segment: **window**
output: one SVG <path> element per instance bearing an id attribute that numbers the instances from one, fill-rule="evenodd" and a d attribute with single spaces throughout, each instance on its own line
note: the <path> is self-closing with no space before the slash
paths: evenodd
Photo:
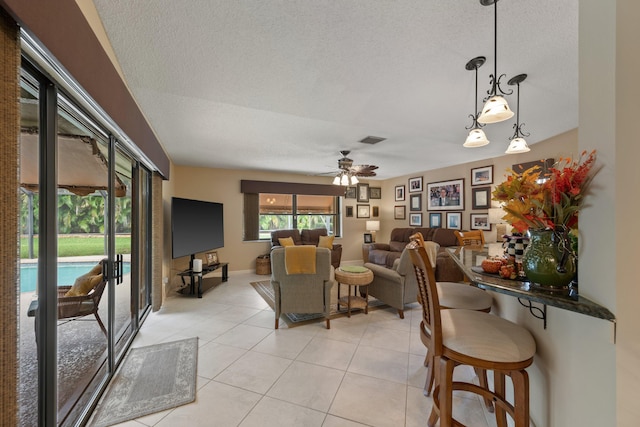
<path id="1" fill-rule="evenodd" d="M 339 235 L 339 197 L 324 195 L 306 195 L 262 193 L 258 195 L 259 205 L 259 239 L 270 239 L 271 231 L 285 229 L 305 229 L 326 228 L 329 234 Z"/>

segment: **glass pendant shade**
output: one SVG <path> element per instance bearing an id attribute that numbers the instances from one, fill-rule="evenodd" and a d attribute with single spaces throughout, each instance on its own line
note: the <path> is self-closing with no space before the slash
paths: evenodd
<path id="1" fill-rule="evenodd" d="M 355 176 L 351 176 L 351 185 L 354 185 L 358 183 L 359 182 L 358 178 L 354 175 Z"/>
<path id="2" fill-rule="evenodd" d="M 349 179 L 347 175 L 345 174 L 343 174 L 340 182 L 342 186 L 348 186 L 349 184 Z"/>
<path id="3" fill-rule="evenodd" d="M 485 104 L 481 114 L 478 120 L 479 123 L 486 124 L 498 123 L 513 117 L 514 113 L 510 108 L 506 100 L 503 96 L 497 95 L 490 98 Z"/>
<path id="4" fill-rule="evenodd" d="M 486 136 L 483 130 L 479 128 L 475 128 L 470 131 L 466 140 L 463 145 L 464 147 L 471 148 L 480 147 L 489 144 L 489 141 Z"/>
<path id="5" fill-rule="evenodd" d="M 333 183 L 333 185 L 340 185 L 340 176 L 338 175 L 334 178 Z"/>
<path id="6" fill-rule="evenodd" d="M 507 154 L 513 154 L 529 152 L 530 148 L 524 138 L 519 137 L 513 139 L 510 143 L 507 150 L 504 152 Z"/>

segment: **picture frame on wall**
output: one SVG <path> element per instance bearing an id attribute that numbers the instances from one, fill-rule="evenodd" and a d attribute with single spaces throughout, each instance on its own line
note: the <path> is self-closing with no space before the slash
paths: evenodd
<path id="1" fill-rule="evenodd" d="M 373 206 L 372 209 L 372 217 L 379 217 L 379 207 L 377 206 Z"/>
<path id="2" fill-rule="evenodd" d="M 394 207 L 394 219 L 398 220 L 402 220 L 406 219 L 406 206 L 402 205 L 398 205 Z"/>
<path id="3" fill-rule="evenodd" d="M 440 213 L 429 213 L 429 227 L 432 228 L 441 228 L 442 226 L 442 214 Z"/>
<path id="4" fill-rule="evenodd" d="M 369 218 L 370 216 L 370 205 L 357 205 L 357 218 Z"/>
<path id="5" fill-rule="evenodd" d="M 488 165 L 490 166 L 485 166 L 471 169 L 471 186 L 480 185 L 485 185 L 493 183 L 493 165 Z"/>
<path id="6" fill-rule="evenodd" d="M 491 186 L 482 187 L 472 188 L 472 209 L 476 210 L 477 209 L 489 209 L 491 202 Z"/>
<path id="7" fill-rule="evenodd" d="M 363 183 L 358 183 L 357 186 L 357 201 L 360 202 L 368 202 L 369 200 L 369 184 Z"/>
<path id="8" fill-rule="evenodd" d="M 353 217 L 354 215 L 353 206 L 346 206 L 346 211 L 345 216 L 348 217 Z"/>
<path id="9" fill-rule="evenodd" d="M 347 189 L 345 191 L 345 198 L 357 199 L 356 198 L 357 190 L 355 186 L 353 187 L 347 187 Z"/>
<path id="10" fill-rule="evenodd" d="M 414 178 L 409 178 L 408 182 L 409 190 L 410 193 L 417 192 L 422 192 L 423 190 L 423 177 L 412 177 Z"/>
<path id="11" fill-rule="evenodd" d="M 410 213 L 409 218 L 409 225 L 412 226 L 421 227 L 422 225 L 422 213 Z"/>
<path id="12" fill-rule="evenodd" d="M 421 193 L 419 194 L 414 194 L 410 195 L 410 211 L 421 211 L 422 209 L 422 195 Z"/>
<path id="13" fill-rule="evenodd" d="M 455 229 L 459 230 L 463 227 L 461 227 L 462 216 L 461 212 L 447 212 L 446 214 L 447 228 L 450 229 Z"/>
<path id="14" fill-rule="evenodd" d="M 399 185 L 395 187 L 395 201 L 404 201 L 405 199 L 405 186 L 403 185 Z"/>
<path id="15" fill-rule="evenodd" d="M 491 224 L 489 223 L 488 214 L 480 213 L 470 213 L 470 224 L 471 224 L 470 228 L 473 230 L 478 230 L 491 231 Z"/>
<path id="16" fill-rule="evenodd" d="M 464 178 L 452 180 L 429 183 L 427 185 L 427 198 L 428 196 L 427 210 L 464 210 Z"/>
<path id="17" fill-rule="evenodd" d="M 370 187 L 369 190 L 369 195 L 370 199 L 381 199 L 381 187 Z"/>

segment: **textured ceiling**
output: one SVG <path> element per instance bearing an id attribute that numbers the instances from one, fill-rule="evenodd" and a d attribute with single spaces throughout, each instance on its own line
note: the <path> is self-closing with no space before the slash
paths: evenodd
<path id="1" fill-rule="evenodd" d="M 254 169 L 319 175 L 336 169 L 340 150 L 350 150 L 355 164 L 378 164 L 378 177 L 383 179 L 503 155 L 516 119 L 484 128 L 492 144 L 470 150 L 462 147 L 474 108 L 474 73 L 464 68 L 471 58 L 484 54 L 488 60 L 479 70 L 479 109 L 493 70 L 493 44 L 494 6 L 483 6 L 476 0 L 223 0 L 135 0 L 93 0 L 127 84 L 174 164 L 204 167 Z M 505 82 L 518 73 L 527 73 L 529 77 L 520 85 L 520 118 L 533 151 L 537 142 L 578 127 L 578 0 L 503 0 L 498 2 L 498 74 L 505 74 L 503 89 L 513 89 Z M 370 135 L 388 138 L 375 146 L 362 144 L 357 141 Z M 516 109 L 516 93 L 508 97 L 512 110 Z"/>

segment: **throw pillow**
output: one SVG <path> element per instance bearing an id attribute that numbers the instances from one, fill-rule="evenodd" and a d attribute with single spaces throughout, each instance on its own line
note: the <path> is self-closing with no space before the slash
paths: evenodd
<path id="1" fill-rule="evenodd" d="M 72 287 L 66 292 L 64 296 L 78 296 L 87 295 L 102 279 L 102 274 L 92 276 L 84 275 L 77 278 Z"/>
<path id="2" fill-rule="evenodd" d="M 333 245 L 334 237 L 336 236 L 319 236 L 319 239 L 317 247 L 322 247 L 327 248 L 331 250 L 333 249 Z"/>
<path id="3" fill-rule="evenodd" d="M 293 239 L 294 238 L 288 237 L 284 238 L 280 238 L 278 239 L 280 246 L 286 247 L 287 246 L 293 246 L 295 245 Z"/>

